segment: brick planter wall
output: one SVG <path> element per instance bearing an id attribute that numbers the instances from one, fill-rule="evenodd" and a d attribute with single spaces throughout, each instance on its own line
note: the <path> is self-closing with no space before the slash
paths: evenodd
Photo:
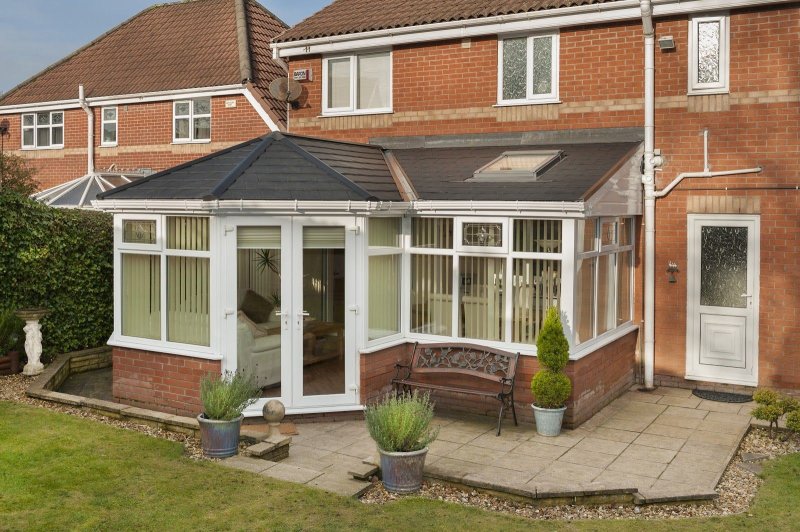
<path id="1" fill-rule="evenodd" d="M 195 416 L 202 411 L 199 388 L 201 377 L 208 373 L 219 374 L 221 370 L 220 362 L 216 361 L 123 348 L 115 348 L 113 350 L 113 396 L 115 400 L 125 404 L 147 408 L 178 415 Z"/>
<path id="2" fill-rule="evenodd" d="M 565 370 L 573 382 L 573 392 L 568 402 L 564 423 L 569 428 L 578 426 L 620 395 L 634 383 L 636 342 L 638 331 L 634 331 L 577 361 L 571 361 Z M 391 381 L 394 375 L 394 365 L 398 362 L 408 363 L 413 351 L 413 344 L 404 344 L 361 356 L 361 400 L 364 405 L 391 389 Z M 498 403 L 495 399 L 456 393 L 433 392 L 432 396 L 438 408 L 447 411 L 462 412 L 497 417 Z M 530 380 L 539 367 L 536 357 L 522 356 L 518 364 L 514 394 L 518 421 L 533 423 L 533 413 L 531 407 Z M 437 382 L 444 384 L 456 384 L 468 382 L 470 386 L 485 388 L 485 382 L 464 375 L 450 378 L 437 378 Z M 510 412 L 505 418 L 510 419 Z"/>

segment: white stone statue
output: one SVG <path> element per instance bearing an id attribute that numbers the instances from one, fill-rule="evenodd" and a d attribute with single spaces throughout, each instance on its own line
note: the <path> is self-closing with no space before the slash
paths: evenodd
<path id="1" fill-rule="evenodd" d="M 41 327 L 39 320 L 47 314 L 46 309 L 26 309 L 17 311 L 17 315 L 27 323 L 23 329 L 26 334 L 25 349 L 28 361 L 23 370 L 23 374 L 29 376 L 37 375 L 43 372 L 44 366 L 40 360 L 42 352 L 42 338 Z"/>

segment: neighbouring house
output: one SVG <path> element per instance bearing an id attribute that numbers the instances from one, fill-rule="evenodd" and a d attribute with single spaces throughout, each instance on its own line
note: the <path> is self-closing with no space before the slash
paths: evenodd
<path id="1" fill-rule="evenodd" d="M 37 172 L 40 189 L 48 189 L 41 199 L 55 206 L 87 206 L 97 192 L 219 150 L 267 132 L 285 129 L 286 105 L 268 93 L 269 82 L 286 75 L 285 66 L 271 57 L 270 39 L 286 29 L 286 25 L 254 0 L 196 0 L 154 5 L 112 29 L 70 55 L 0 96 L 0 118 L 8 123 L 8 134 L 4 139 L 5 149 L 29 159 Z"/>
<path id="2" fill-rule="evenodd" d="M 247 412 L 256 416 L 267 397 L 280 397 L 293 415 L 355 410 L 388 388 L 397 361 L 407 359 L 415 341 L 472 342 L 521 353 L 515 394 L 518 404 L 530 403 L 529 379 L 537 369 L 535 340 L 545 309 L 558 305 L 572 349 L 567 372 L 575 384 L 565 421 L 574 426 L 587 419 L 641 377 L 646 387 L 660 384 L 727 388 L 800 388 L 795 317 L 800 307 L 798 262 L 800 119 L 800 3 L 786 1 L 718 0 L 512 1 L 487 6 L 459 0 L 390 2 L 382 0 L 339 0 L 273 39 L 273 50 L 304 89 L 288 117 L 288 133 L 272 133 L 103 193 L 94 205 L 115 213 L 115 280 L 114 395 L 120 401 L 184 413 L 199 411 L 198 382 L 203 373 L 246 368 L 260 379 L 265 397 Z M 494 412 L 494 403 L 441 391 L 436 403 L 455 409 Z"/>

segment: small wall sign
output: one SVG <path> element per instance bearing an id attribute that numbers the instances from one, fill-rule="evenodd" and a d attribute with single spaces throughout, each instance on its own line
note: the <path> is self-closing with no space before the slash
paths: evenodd
<path id="1" fill-rule="evenodd" d="M 298 81 L 312 81 L 312 69 L 295 69 L 292 74 L 293 80 Z"/>

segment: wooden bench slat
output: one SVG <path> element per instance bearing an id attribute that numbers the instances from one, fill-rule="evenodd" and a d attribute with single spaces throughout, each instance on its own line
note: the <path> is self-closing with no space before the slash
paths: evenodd
<path id="1" fill-rule="evenodd" d="M 399 380 L 395 383 L 413 386 L 418 388 L 422 388 L 443 391 L 448 391 L 467 394 L 493 397 L 497 396 L 497 392 L 484 391 L 471 389 L 425 383 L 419 381 L 407 380 Z"/>

